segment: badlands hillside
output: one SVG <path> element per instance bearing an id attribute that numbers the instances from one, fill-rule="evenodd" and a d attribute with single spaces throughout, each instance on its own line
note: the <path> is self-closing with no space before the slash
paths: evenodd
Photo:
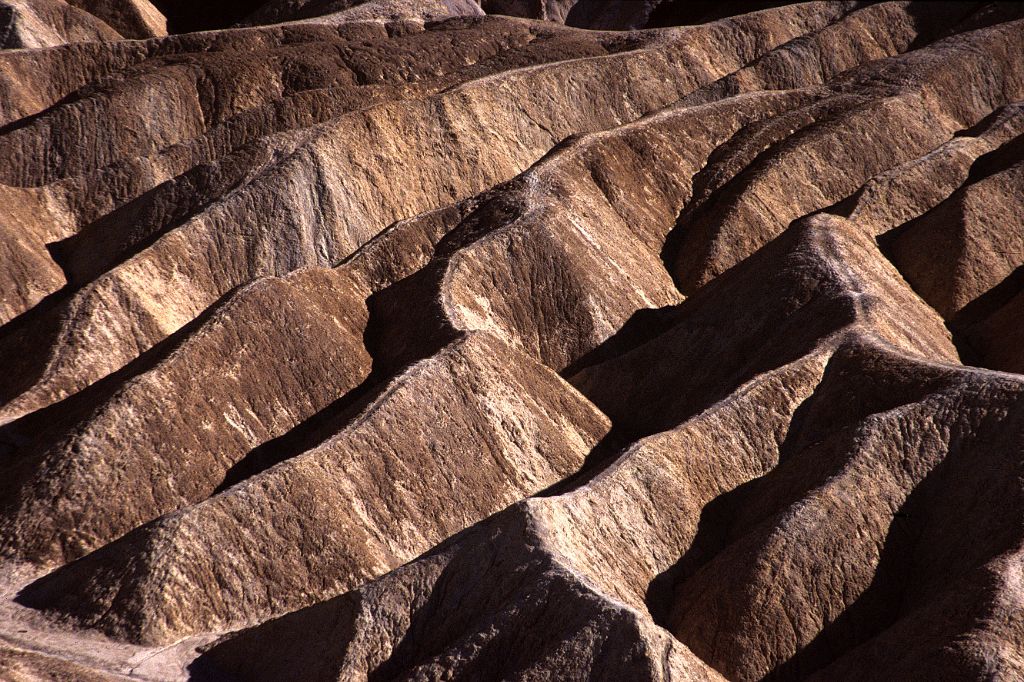
<path id="1" fill-rule="evenodd" d="M 780 2 L 645 0 L 0 0 L 0 680 L 321 680 L 1024 681 L 1024 5 L 1010 2 Z"/>

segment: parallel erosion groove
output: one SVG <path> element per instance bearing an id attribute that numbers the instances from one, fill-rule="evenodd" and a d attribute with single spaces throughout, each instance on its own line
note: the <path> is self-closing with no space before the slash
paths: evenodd
<path id="1" fill-rule="evenodd" d="M 694 2 L 690 0 L 230 0 L 0 0 L 0 546 L 0 675 L 3 679 L 284 680 L 1014 680 L 1024 678 L 1024 452 L 1024 191 L 1024 8 L 1005 2 Z"/>
<path id="2" fill-rule="evenodd" d="M 304 389 L 321 361 L 335 363 L 331 378 L 317 383 L 313 405 L 288 412 L 255 414 L 246 399 L 254 393 L 247 382 L 257 381 L 265 392 L 266 377 L 241 372 L 226 394 L 176 394 L 174 386 L 188 387 L 181 380 L 167 379 L 197 363 L 240 366 L 239 356 L 271 357 L 271 349 L 300 344 L 308 330 L 295 302 L 268 319 L 264 290 L 277 291 L 276 280 L 258 281 L 233 295 L 225 311 L 197 328 L 172 355 L 142 374 L 132 376 L 97 416 L 94 412 L 43 438 L 32 414 L 6 427 L 11 434 L 34 434 L 40 456 L 21 465 L 22 474 L 11 477 L 19 486 L 19 507 L 7 515 L 9 533 L 19 536 L 20 555 L 30 559 L 71 558 L 108 541 L 155 516 L 204 498 L 230 470 L 262 468 L 239 459 L 249 450 L 282 433 L 366 382 L 375 383 L 410 362 L 431 355 L 457 331 L 477 328 L 461 322 L 463 306 L 449 313 L 453 301 L 489 295 L 478 283 L 448 274 L 450 260 L 443 258 L 416 275 L 427 255 L 408 251 L 422 239 L 442 254 L 453 248 L 462 258 L 483 245 L 528 228 L 544 248 L 509 266 L 539 269 L 536 260 L 555 257 L 593 260 L 595 269 L 603 267 L 593 249 L 613 249 L 608 272 L 619 273 L 631 262 L 647 260 L 652 275 L 629 282 L 617 298 L 608 294 L 566 317 L 551 319 L 561 308 L 532 310 L 525 302 L 510 301 L 509 319 L 518 319 L 544 343 L 566 328 L 579 329 L 574 353 L 586 352 L 643 305 L 674 303 L 674 293 L 653 252 L 689 190 L 675 175 L 692 175 L 700 161 L 700 145 L 707 149 L 752 118 L 806 99 L 798 92 L 744 96 L 693 109 L 671 109 L 609 132 L 584 137 L 544 159 L 522 177 L 454 210 L 465 218 L 453 226 L 442 221 L 443 239 L 431 219 L 447 220 L 435 214 L 396 225 L 385 237 L 399 245 L 405 254 L 398 275 L 407 275 L 390 286 L 372 282 L 382 249 L 375 243 L 334 270 L 302 269 L 282 281 L 296 283 L 296 295 L 338 299 L 336 303 L 322 302 L 323 310 L 355 318 L 339 320 L 333 343 L 355 344 L 346 352 L 325 343 L 326 357 L 308 348 L 299 366 L 280 371 L 276 392 Z M 119 504 L 120 521 L 107 507 L 110 480 L 102 474 L 114 451 L 131 444 L 131 461 L 123 464 L 145 486 L 155 456 L 173 470 L 187 461 L 189 488 L 174 483 L 162 497 L 138 496 L 139 503 Z M 177 405 L 181 430 L 200 432 L 226 420 L 230 440 L 217 443 L 217 459 L 199 465 L 210 442 L 175 438 L 175 448 L 155 447 L 148 435 L 152 429 L 133 427 L 122 432 L 110 424 L 122 414 L 154 425 L 169 401 Z M 609 195 L 617 185 L 628 186 L 645 148 L 660 148 L 666 163 L 646 191 L 646 220 L 625 224 L 613 208 L 627 200 Z M 94 500 L 91 511 L 60 519 L 48 514 L 43 526 L 31 521 L 55 484 Z M 584 235 L 565 242 L 544 240 L 540 227 L 568 220 Z M 523 330 L 507 327 L 493 330 L 514 347 L 522 347 Z M 537 358 L 560 370 L 565 361 L 542 351 Z M 612 323 L 586 336 L 594 318 Z M 51 461 L 65 461 L 63 472 L 55 475 Z M 349 399 L 329 411 L 342 417 Z M 51 546 L 36 545 L 28 551 L 32 534 Z M 569 204 L 555 201 L 568 193 L 578 198 Z M 672 145 L 680 134 L 690 150 Z M 373 372 L 360 354 L 372 354 Z M 601 172 L 603 188 L 593 183 L 596 172 Z M 98 431 L 106 435 L 99 443 L 89 435 Z M 231 334 L 215 330 L 221 320 Z M 95 539 L 81 539 L 86 527 Z M 271 298 L 289 300 L 280 290 Z M 244 331 L 256 324 L 258 336 Z M 708 113 L 715 114 L 715 123 L 706 123 Z M 248 349 L 231 343 L 245 339 Z"/>
<path id="3" fill-rule="evenodd" d="M 30 392 L 2 417 L 7 420 L 72 393 L 120 367 L 194 317 L 225 292 L 258 276 L 279 275 L 302 265 L 333 265 L 394 220 L 451 203 L 516 174 L 562 139 L 573 134 L 618 125 L 673 102 L 702 83 L 734 69 L 801 30 L 830 20 L 837 7 L 817 16 L 806 6 L 755 15 L 740 24 L 730 22 L 647 36 L 641 48 L 602 57 L 580 58 L 569 50 L 600 49 L 601 34 L 590 37 L 591 45 L 572 39 L 559 59 L 532 40 L 523 49 L 540 51 L 539 61 L 552 63 L 506 70 L 482 77 L 474 55 L 455 55 L 473 64 L 464 84 L 434 94 L 375 104 L 305 130 L 273 138 L 269 164 L 207 208 L 158 236 L 142 250 L 76 289 L 68 286 L 57 302 L 16 333 L 0 336 L 0 354 L 19 353 L 38 336 L 51 339 L 49 352 L 39 353 L 0 390 L 6 400 Z M 184 82 L 183 97 L 196 99 L 186 73 L 177 67 L 175 81 L 161 76 L 162 88 Z M 15 261 L 36 257 L 44 240 L 68 236 L 62 232 L 15 251 Z M 98 358 L 91 343 L 68 344 L 66 339 L 105 339 L 105 352 Z M 511 133 L 500 137 L 485 133 L 498 124 L 478 125 L 488 117 Z M 713 37 L 747 35 L 744 41 L 709 42 Z M 622 87 L 621 72 L 636 74 Z M 197 243 L 211 253 L 193 255 Z M 540 96 L 545 91 L 562 92 L 560 97 Z M 500 62 L 518 62 L 502 53 Z M 64 275 L 52 274 L 58 287 Z M 427 33 L 445 30 L 444 22 Z M 122 87 L 128 97 L 137 91 Z"/>

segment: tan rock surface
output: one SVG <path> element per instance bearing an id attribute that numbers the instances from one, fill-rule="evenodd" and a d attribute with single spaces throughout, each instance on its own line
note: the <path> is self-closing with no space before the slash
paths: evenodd
<path id="1" fill-rule="evenodd" d="M 4 0 L 0 5 L 0 49 L 31 48 L 51 47 L 71 42 L 93 42 L 119 39 L 123 36 L 99 18 L 61 0 Z"/>
<path id="2" fill-rule="evenodd" d="M 1024 486 L 1024 229 L 1024 11 L 1015 3 L 830 2 L 780 3 L 587 0 L 240 0 L 205 6 L 197 0 L 10 0 L 1 3 L 0 59 L 0 674 L 3 679 L 282 680 L 1014 680 L 1024 678 Z"/>

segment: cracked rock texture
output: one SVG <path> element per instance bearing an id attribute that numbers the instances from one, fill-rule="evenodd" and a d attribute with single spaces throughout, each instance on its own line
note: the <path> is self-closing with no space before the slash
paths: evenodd
<path id="1" fill-rule="evenodd" d="M 639 0 L 0 0 L 0 582 L 0 679 L 27 680 L 998 680 L 1024 680 L 1024 112 L 1024 7 L 1001 2 L 779 2 Z"/>

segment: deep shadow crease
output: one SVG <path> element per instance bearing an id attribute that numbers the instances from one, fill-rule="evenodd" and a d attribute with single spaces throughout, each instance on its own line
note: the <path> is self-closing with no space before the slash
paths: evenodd
<path id="1" fill-rule="evenodd" d="M 614 333 L 597 346 L 574 361 L 560 373 L 566 379 L 589 367 L 622 355 L 669 330 L 678 322 L 680 306 L 674 305 L 661 308 L 645 308 L 637 311 Z"/>
<path id="2" fill-rule="evenodd" d="M 904 609 L 904 596 L 915 577 L 915 551 L 928 520 L 927 509 L 929 499 L 935 496 L 944 470 L 948 465 L 948 459 L 944 459 L 925 476 L 893 515 L 872 580 L 866 589 L 833 620 L 824 627 L 812 641 L 800 649 L 788 660 L 767 674 L 763 680 L 775 682 L 803 679 L 885 630 L 899 619 Z"/>
<path id="3" fill-rule="evenodd" d="M 157 185 L 81 228 L 78 232 L 64 239 L 45 245 L 52 259 L 63 270 L 69 289 L 78 290 L 152 246 L 164 236 L 183 226 L 245 183 L 247 173 L 253 166 L 253 156 L 244 148 L 227 153 L 215 163 L 201 163 L 176 176 Z"/>
<path id="4" fill-rule="evenodd" d="M 67 428 L 102 404 L 127 382 L 151 369 L 176 349 L 215 314 L 232 296 L 241 287 L 236 287 L 223 295 L 191 321 L 138 356 L 122 368 L 59 401 L 23 416 L 0 427 L 0 469 L 18 463 L 16 452 L 21 448 L 30 446 L 37 452 L 43 449 Z"/>
<path id="5" fill-rule="evenodd" d="M 943 499 L 950 480 L 958 479 L 957 467 L 969 466 L 958 440 L 954 439 L 945 455 L 913 488 L 893 516 L 870 584 L 808 643 L 762 679 L 774 681 L 800 680 L 823 668 L 888 628 L 914 606 L 906 603 L 907 589 L 920 579 L 915 561 L 917 544 L 929 522 L 929 510 L 934 501 Z M 814 447 L 820 435 L 810 431 L 812 425 L 807 421 L 815 400 L 828 398 L 827 394 L 819 398 L 816 391 L 798 408 L 781 449 L 779 465 L 759 478 L 753 479 L 711 501 L 702 512 L 695 539 L 677 563 L 655 577 L 648 588 L 646 603 L 654 620 L 663 627 L 671 628 L 671 611 L 680 587 L 747 531 L 733 527 L 737 511 L 747 507 L 757 496 L 758 489 L 785 467 L 800 466 L 804 463 L 794 457 L 808 447 Z M 766 518 L 770 518 L 805 497 L 843 466 L 844 452 L 840 450 L 811 479 L 802 481 L 796 495 L 773 506 Z M 916 399 L 909 393 L 897 402 Z"/>
<path id="6" fill-rule="evenodd" d="M 535 494 L 538 497 L 551 497 L 565 494 L 584 486 L 614 463 L 622 450 L 637 439 L 637 435 L 618 428 L 613 427 L 589 452 L 580 468 L 574 473 L 560 480 Z"/>
<path id="7" fill-rule="evenodd" d="M 645 603 L 655 623 L 668 629 L 673 596 L 677 588 L 730 544 L 733 519 L 736 513 L 776 469 L 772 468 L 760 477 L 749 480 L 711 500 L 702 510 L 694 538 L 687 550 L 677 562 L 659 574 L 651 581 L 645 596 Z M 786 436 L 780 447 L 778 466 L 788 460 L 802 445 L 803 426 L 816 398 L 817 389 L 794 410 Z"/>
<path id="8" fill-rule="evenodd" d="M 226 471 L 223 481 L 215 488 L 213 495 L 222 492 L 230 487 L 321 444 L 340 431 L 369 404 L 381 394 L 386 386 L 382 379 L 371 373 L 363 382 L 280 436 L 271 439 L 252 449 Z"/>
<path id="9" fill-rule="evenodd" d="M 357 632 L 356 618 L 360 615 L 359 587 L 350 591 L 272 619 L 253 628 L 234 633 L 202 649 L 200 656 L 188 666 L 188 671 L 193 682 L 211 682 L 260 679 L 250 663 L 253 651 L 261 651 L 265 642 L 276 655 L 290 656 L 308 666 L 314 660 L 316 668 L 303 670 L 312 679 L 336 679 L 343 664 L 348 645 Z M 412 666 L 423 657 L 423 640 L 439 634 L 435 616 L 445 613 L 443 605 L 452 588 L 457 586 L 462 591 L 482 588 L 482 580 L 465 580 L 458 556 L 463 550 L 458 550 L 452 560 L 448 562 L 432 585 L 428 597 L 411 613 L 411 621 L 405 633 L 386 660 L 368 674 L 370 680 L 391 679 L 390 675 Z M 446 553 L 477 533 L 496 516 L 507 513 L 503 510 L 447 538 L 410 561 L 407 565 Z M 459 616 L 465 620 L 472 617 L 472 613 Z"/>
<path id="10" fill-rule="evenodd" d="M 953 35 L 961 30 L 960 25 L 974 17 L 977 11 L 988 3 L 982 2 L 919 2 L 908 4 L 906 10 L 915 22 L 915 28 L 918 32 L 917 36 L 908 47 L 906 52 L 911 52 L 924 47 L 940 39 Z"/>
<path id="11" fill-rule="evenodd" d="M 408 367 L 435 354 L 460 335 L 445 323 L 445 319 L 431 293 L 444 271 L 428 267 L 367 298 L 368 319 L 363 335 L 364 347 L 372 359 L 371 371 L 362 382 L 280 436 L 265 442 L 251 450 L 228 469 L 215 494 L 319 445 L 340 432 L 370 404 L 386 391 L 392 381 Z"/>
<path id="12" fill-rule="evenodd" d="M 53 348 L 62 330 L 58 307 L 69 298 L 72 292 L 71 286 L 66 285 L 46 296 L 30 308 L 0 327 L 0 350 L 6 351 L 1 359 L 7 366 L 0 381 L 0 404 L 6 404 L 34 386 L 42 376 Z"/>
<path id="13" fill-rule="evenodd" d="M 970 327 L 983 321 L 1008 303 L 1024 290 L 1024 265 L 1018 267 L 1001 282 L 963 307 L 947 324 L 953 334 L 953 341 L 963 362 L 970 365 L 995 369 L 999 367 L 991 367 L 984 357 L 973 348 L 968 338 Z"/>

